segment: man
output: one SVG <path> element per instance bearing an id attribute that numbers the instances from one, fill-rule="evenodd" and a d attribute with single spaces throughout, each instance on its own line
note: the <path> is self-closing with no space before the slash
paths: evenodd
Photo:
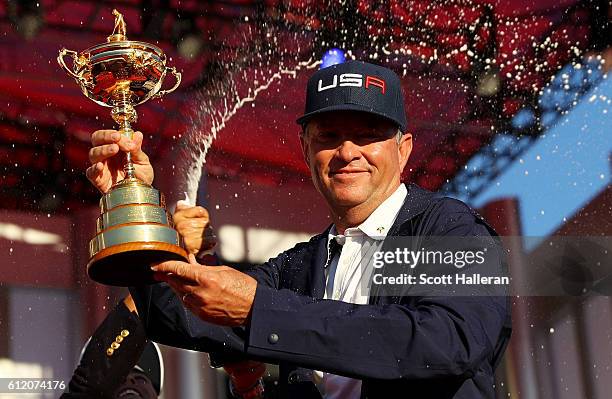
<path id="1" fill-rule="evenodd" d="M 303 128 L 300 141 L 315 186 L 327 202 L 334 223 L 322 233 L 243 274 L 228 267 L 201 266 L 190 256 L 190 263 L 168 262 L 153 267 L 160 284 L 130 288 L 149 338 L 166 344 L 213 353 L 216 359 L 252 359 L 280 364 L 280 388 L 284 398 L 373 398 L 408 397 L 431 398 L 493 398 L 494 373 L 510 335 L 508 302 L 505 297 L 384 296 L 364 291 L 359 260 L 363 248 L 393 236 L 490 236 L 496 233 L 471 209 L 457 200 L 439 197 L 414 185 L 403 185 L 399 179 L 412 151 L 412 135 L 408 133 L 399 77 L 387 68 L 354 61 L 319 70 L 308 81 L 305 115 L 298 120 Z M 89 179 L 104 191 L 113 172 L 107 163 L 118 151 L 106 133 L 94 133 Z M 137 141 L 131 148 L 139 176 L 152 177 L 151 168 Z M 496 251 L 496 267 L 501 263 L 501 251 Z M 209 221 L 205 214 L 193 219 Z M 245 380 L 256 372 L 243 374 Z"/>

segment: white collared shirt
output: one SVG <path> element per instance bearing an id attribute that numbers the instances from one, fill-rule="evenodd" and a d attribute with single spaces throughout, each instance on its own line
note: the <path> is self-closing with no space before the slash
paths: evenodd
<path id="1" fill-rule="evenodd" d="M 402 183 L 395 192 L 376 208 L 368 218 L 357 227 L 347 228 L 343 234 L 337 234 L 335 226 L 330 229 L 328 236 L 328 249 L 330 240 L 334 239 L 343 246 L 340 256 L 336 254 L 333 259 L 327 259 L 325 272 L 326 278 L 326 287 L 324 299 L 330 299 L 357 304 L 367 304 L 369 299 L 369 281 L 366 281 L 366 276 L 371 276 L 372 270 L 364 270 L 372 267 L 372 262 L 363 262 L 364 258 L 371 256 L 374 250 L 382 244 L 394 222 L 407 196 L 407 189 Z M 361 381 L 350 378 L 322 372 L 315 370 L 313 379 L 324 399 L 343 399 L 360 398 Z"/>

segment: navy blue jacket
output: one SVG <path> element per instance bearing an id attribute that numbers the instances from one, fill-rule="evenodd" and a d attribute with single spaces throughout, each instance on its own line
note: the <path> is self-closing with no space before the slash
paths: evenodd
<path id="1" fill-rule="evenodd" d="M 130 288 L 149 338 L 167 345 L 214 353 L 218 356 L 244 356 L 280 365 L 280 388 L 284 398 L 316 398 L 320 396 L 311 379 L 313 369 L 362 379 L 362 398 L 392 398 L 397 397 L 434 398 L 494 398 L 494 371 L 506 347 L 511 331 L 509 302 L 507 297 L 495 296 L 460 297 L 436 296 L 371 296 L 368 305 L 359 305 L 333 300 L 323 300 L 325 282 L 324 267 L 327 256 L 327 231 L 248 271 L 258 282 L 249 325 L 242 328 L 219 327 L 203 321 L 185 309 L 171 289 L 165 283 Z M 388 236 L 488 236 L 497 234 L 476 212 L 458 200 L 440 197 L 411 184 L 404 204 Z"/>

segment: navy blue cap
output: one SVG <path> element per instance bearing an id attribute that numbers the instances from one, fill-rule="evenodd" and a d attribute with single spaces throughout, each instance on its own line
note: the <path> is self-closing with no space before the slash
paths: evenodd
<path id="1" fill-rule="evenodd" d="M 321 69 L 313 74 L 308 81 L 307 87 L 305 111 L 304 115 L 297 119 L 297 123 L 304 125 L 314 116 L 325 112 L 338 111 L 359 111 L 373 114 L 387 119 L 395 123 L 402 132 L 406 131 L 407 124 L 400 79 L 398 75 L 388 68 L 360 61 L 349 61 Z"/>

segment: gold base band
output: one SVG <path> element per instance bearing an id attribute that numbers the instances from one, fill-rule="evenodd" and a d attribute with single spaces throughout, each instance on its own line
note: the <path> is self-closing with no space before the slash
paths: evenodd
<path id="1" fill-rule="evenodd" d="M 87 271 L 90 278 L 99 283 L 115 286 L 132 286 L 155 283 L 150 266 L 156 263 L 172 260 L 187 261 L 187 252 L 182 248 L 171 244 L 160 242 L 131 242 L 105 248 L 92 257 L 87 266 Z"/>

